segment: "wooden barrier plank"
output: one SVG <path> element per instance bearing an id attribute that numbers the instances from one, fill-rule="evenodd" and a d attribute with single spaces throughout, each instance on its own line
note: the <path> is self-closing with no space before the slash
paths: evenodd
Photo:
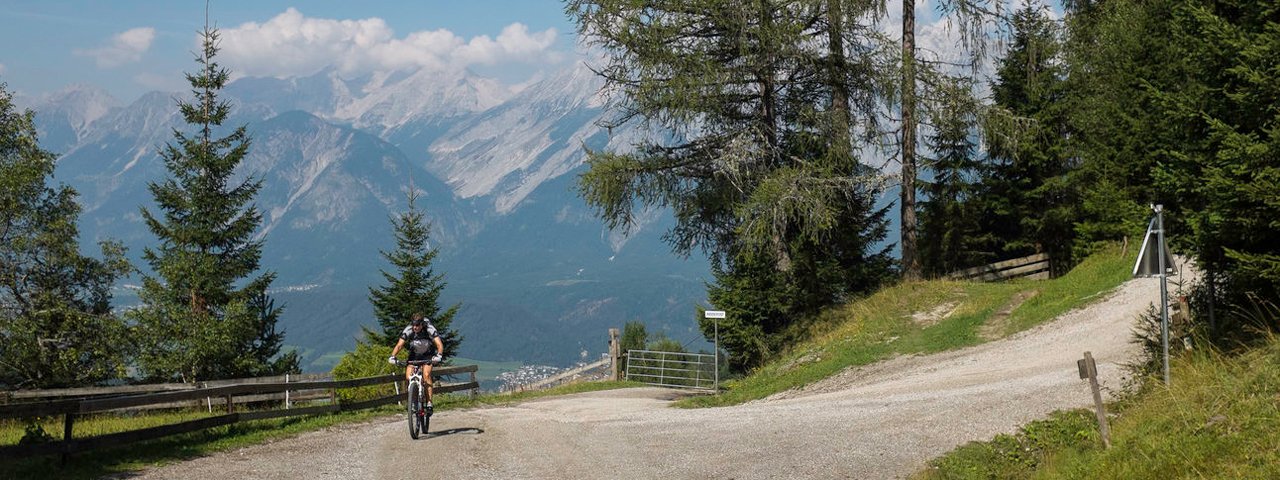
<path id="1" fill-rule="evenodd" d="M 159 403 L 120 408 L 101 411 L 96 413 L 113 413 L 182 408 L 205 408 L 207 404 L 204 397 L 198 399 L 164 403 Z M 282 402 L 285 398 L 284 393 L 272 393 L 268 394 L 234 396 L 233 400 L 235 404 L 247 404 L 259 402 L 276 401 Z M 329 390 L 311 390 L 291 391 L 290 396 L 291 403 L 314 400 L 329 397 Z"/>
<path id="2" fill-rule="evenodd" d="M 607 364 L 612 359 L 606 358 L 605 359 L 582 366 L 530 384 L 525 388 L 532 389 L 539 389 L 543 387 L 590 370 L 602 367 Z"/>
<path id="3" fill-rule="evenodd" d="M 243 412 L 239 414 L 241 421 L 259 420 L 266 419 L 283 417 L 314 414 L 335 412 L 340 410 L 340 406 L 331 404 L 311 407 L 285 409 L 257 411 L 251 412 Z"/>
<path id="4" fill-rule="evenodd" d="M 219 387 L 231 385 L 273 383 L 285 383 L 287 378 L 289 383 L 300 383 L 314 381 L 325 381 L 334 379 L 328 374 L 291 374 L 287 376 L 283 375 L 217 380 L 201 382 L 200 385 L 205 388 Z"/>
<path id="5" fill-rule="evenodd" d="M 438 375 L 450 375 L 464 373 L 474 373 L 478 371 L 478 365 L 468 365 L 464 366 L 452 366 L 433 368 L 433 376 Z"/>
<path id="6" fill-rule="evenodd" d="M 72 440 L 71 448 L 72 452 L 130 443 L 158 438 L 231 424 L 239 421 L 240 414 L 233 413 L 167 425 L 79 439 Z"/>
<path id="7" fill-rule="evenodd" d="M 67 399 L 65 400 L 54 400 L 3 405 L 0 405 L 0 419 L 32 417 L 35 416 L 52 416 L 78 412 L 81 400 L 77 399 Z"/>
<path id="8" fill-rule="evenodd" d="M 177 391 L 233 385 L 260 383 L 283 383 L 286 379 L 285 375 L 243 378 L 201 382 L 197 384 L 185 383 L 167 383 L 132 385 L 125 385 L 102 387 L 83 387 L 58 389 L 24 390 L 5 392 L 0 396 L 12 399 L 51 399 L 67 397 L 118 396 L 145 393 L 153 393 L 171 391 Z M 332 376 L 328 374 L 292 374 L 288 376 L 289 383 L 294 383 L 310 381 L 332 380 Z"/>
<path id="9" fill-rule="evenodd" d="M 347 411 L 360 410 L 397 402 L 404 398 L 404 394 L 394 394 L 388 396 L 357 402 L 341 404 L 341 411 Z"/>
<path id="10" fill-rule="evenodd" d="M 1050 278 L 1050 272 L 1047 270 L 1042 272 L 1026 276 L 1025 278 L 1032 280 L 1046 280 Z"/>
<path id="11" fill-rule="evenodd" d="M 1051 264 L 1046 260 L 1040 262 L 996 272 L 985 274 L 976 278 L 982 281 L 1003 280 L 1032 273 L 1049 270 Z"/>
<path id="12" fill-rule="evenodd" d="M 85 397 L 111 395 L 121 395 L 195 389 L 198 385 L 175 383 L 160 384 L 130 385 L 108 387 L 88 387 L 57 389 L 33 390 L 23 390 L 8 392 L 5 395 L 13 399 L 50 399 L 68 397 Z"/>
<path id="13" fill-rule="evenodd" d="M 433 387 L 433 393 L 446 393 L 480 388 L 478 382 L 468 382 L 466 383 L 442 385 Z"/>
<path id="14" fill-rule="evenodd" d="M 958 271 L 947 274 L 951 278 L 967 278 L 979 274 L 988 273 L 1001 270 L 1012 267 L 1034 262 L 1046 261 L 1050 258 L 1046 252 L 1032 255 L 1003 261 Z"/>

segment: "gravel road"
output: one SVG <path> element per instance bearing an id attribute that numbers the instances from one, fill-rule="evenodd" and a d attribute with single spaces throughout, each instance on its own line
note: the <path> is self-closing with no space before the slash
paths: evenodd
<path id="1" fill-rule="evenodd" d="M 846 372 L 806 388 L 741 406 L 690 410 L 666 408 L 681 392 L 652 388 L 614 390 L 545 399 L 512 406 L 441 412 L 433 418 L 430 437 L 411 441 L 402 417 L 391 417 L 356 425 L 347 425 L 140 472 L 136 478 L 223 478 L 270 479 L 281 478 L 388 479 L 399 478 L 492 479 L 596 478 L 763 479 L 786 478 L 898 478 L 920 471 L 927 461 L 969 441 L 986 439 L 1057 410 L 1092 405 L 1087 382 L 1079 380 L 1075 361 L 1092 350 L 1104 388 L 1119 389 L 1122 379 L 1118 365 L 1133 357 L 1129 332 L 1141 310 L 1158 299 L 1159 284 L 1152 278 L 1128 281 L 1094 305 L 1067 313 L 1053 322 L 1003 340 L 938 355 L 902 357 Z"/>

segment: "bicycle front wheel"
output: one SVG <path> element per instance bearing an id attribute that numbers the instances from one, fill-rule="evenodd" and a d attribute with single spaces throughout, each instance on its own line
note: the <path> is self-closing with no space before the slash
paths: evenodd
<path id="1" fill-rule="evenodd" d="M 409 425 L 409 431 L 412 439 L 417 439 L 419 436 L 419 426 L 418 415 L 420 399 L 419 386 L 411 382 L 408 388 L 407 417 Z"/>

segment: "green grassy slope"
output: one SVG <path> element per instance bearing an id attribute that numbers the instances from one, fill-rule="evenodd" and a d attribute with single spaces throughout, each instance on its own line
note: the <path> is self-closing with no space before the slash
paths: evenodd
<path id="1" fill-rule="evenodd" d="M 1056 279 L 1039 281 L 1023 280 L 1001 283 L 960 282 L 941 280 L 907 283 L 883 289 L 875 294 L 828 311 L 799 337 L 809 339 L 778 355 L 775 360 L 742 379 L 726 382 L 726 391 L 717 395 L 687 399 L 676 404 L 685 407 L 700 407 L 738 404 L 815 382 L 849 367 L 869 364 L 895 355 L 932 353 L 969 346 L 1030 328 L 1098 299 L 1128 279 L 1135 254 L 1121 256 L 1118 248 L 1102 252 L 1087 259 L 1069 273 Z"/>

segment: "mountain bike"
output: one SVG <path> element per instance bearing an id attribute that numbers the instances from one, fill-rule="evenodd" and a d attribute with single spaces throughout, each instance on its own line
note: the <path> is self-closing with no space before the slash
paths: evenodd
<path id="1" fill-rule="evenodd" d="M 403 367 L 408 365 L 414 366 L 406 391 L 407 397 L 406 404 L 410 435 L 412 439 L 419 439 L 419 433 L 427 433 L 432 413 L 425 405 L 424 397 L 425 393 L 422 374 L 422 365 L 430 363 L 429 359 L 418 361 L 397 361 L 397 365 Z"/>

